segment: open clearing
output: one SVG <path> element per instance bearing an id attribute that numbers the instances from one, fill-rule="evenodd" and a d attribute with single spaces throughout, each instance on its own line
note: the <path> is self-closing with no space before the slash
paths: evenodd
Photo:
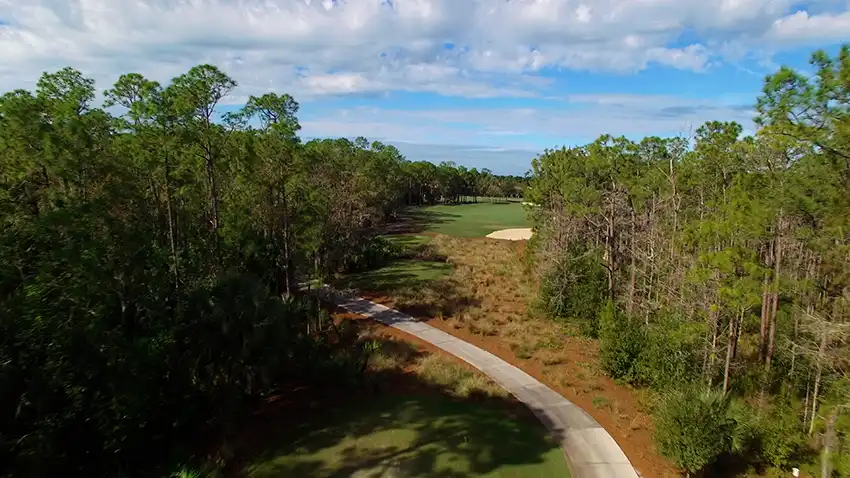
<path id="1" fill-rule="evenodd" d="M 505 229 L 531 227 L 531 222 L 527 219 L 524 206 L 516 201 L 508 203 L 480 203 L 433 206 L 414 210 L 410 213 L 412 220 L 417 227 L 414 232 L 423 232 L 433 234 L 441 234 L 459 237 L 483 237 L 495 231 Z"/>

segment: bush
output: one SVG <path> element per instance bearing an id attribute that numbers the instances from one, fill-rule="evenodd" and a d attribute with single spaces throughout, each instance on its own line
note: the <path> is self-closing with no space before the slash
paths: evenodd
<path id="1" fill-rule="evenodd" d="M 596 337 L 598 333 L 597 313 L 607 300 L 607 274 L 598 256 L 598 252 L 579 245 L 573 245 L 566 250 L 564 259 L 552 267 L 545 275 L 542 282 L 540 294 L 540 306 L 548 314 L 555 318 L 570 319 L 578 322 L 584 335 Z"/>
<path id="2" fill-rule="evenodd" d="M 621 379 L 629 381 L 634 381 L 636 377 L 636 367 L 645 343 L 645 336 L 641 324 L 619 312 L 610 300 L 599 313 L 600 359 L 603 367 L 610 376 L 616 379 Z"/>
<path id="3" fill-rule="evenodd" d="M 795 411 L 786 405 L 782 405 L 770 411 L 770 413 L 762 416 L 758 423 L 758 430 L 761 443 L 761 454 L 766 462 L 776 467 L 787 468 L 796 462 L 806 444 L 806 438 L 802 431 L 800 422 Z"/>
<path id="4" fill-rule="evenodd" d="M 655 415 L 656 428 L 654 438 L 660 453 L 689 474 L 697 472 L 714 462 L 719 456 L 731 450 L 736 423 L 729 415 L 730 403 L 729 397 L 717 392 L 704 392 L 693 385 L 670 393 L 665 399 Z"/>
<path id="5" fill-rule="evenodd" d="M 674 315 L 664 315 L 657 318 L 646 330 L 646 339 L 635 369 L 636 378 L 637 382 L 659 389 L 663 389 L 691 382 L 699 373 L 698 366 L 700 362 L 698 355 L 703 335 L 704 324 L 689 321 L 682 317 Z"/>
<path id="6" fill-rule="evenodd" d="M 382 236 L 374 236 L 364 242 L 356 249 L 346 257 L 343 268 L 343 272 L 356 272 L 378 268 L 383 266 L 399 256 L 403 252 L 401 247 Z"/>
<path id="7" fill-rule="evenodd" d="M 806 440 L 797 413 L 789 403 L 780 403 L 761 412 L 739 400 L 731 403 L 729 415 L 736 421 L 736 427 L 733 437 L 733 451 L 749 462 L 757 460 L 774 467 L 784 469 L 800 463 L 806 447 Z"/>

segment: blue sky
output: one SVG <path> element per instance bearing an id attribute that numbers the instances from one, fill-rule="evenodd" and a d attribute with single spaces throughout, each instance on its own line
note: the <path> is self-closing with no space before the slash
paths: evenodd
<path id="1" fill-rule="evenodd" d="M 638 139 L 647 135 L 687 135 L 707 120 L 736 120 L 752 133 L 752 108 L 765 76 L 783 64 L 806 70 L 810 52 L 821 47 L 835 53 L 840 42 L 850 42 L 850 1 L 846 0 L 503 0 L 29 0 L 0 0 L 0 90 L 31 88 L 41 72 L 71 65 L 97 81 L 99 88 L 107 88 L 122 73 L 134 71 L 163 83 L 201 62 L 216 64 L 241 84 L 223 107 L 236 108 L 250 95 L 271 91 L 291 93 L 300 103 L 303 137 L 364 136 L 397 145 L 410 160 L 449 161 L 505 173 L 523 174 L 531 158 L 545 148 L 585 143 L 606 132 Z"/>

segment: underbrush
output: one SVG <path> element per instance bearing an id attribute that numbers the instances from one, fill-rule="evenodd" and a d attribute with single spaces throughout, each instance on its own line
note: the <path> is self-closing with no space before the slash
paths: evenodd
<path id="1" fill-rule="evenodd" d="M 508 392 L 482 373 L 467 366 L 463 366 L 452 359 L 440 354 L 425 354 L 407 344 L 392 340 L 378 340 L 379 345 L 370 360 L 369 370 L 373 372 L 387 372 L 391 371 L 411 373 L 423 383 L 435 386 L 446 394 L 460 398 L 467 398 L 471 396 L 492 397 L 504 398 L 509 396 Z"/>

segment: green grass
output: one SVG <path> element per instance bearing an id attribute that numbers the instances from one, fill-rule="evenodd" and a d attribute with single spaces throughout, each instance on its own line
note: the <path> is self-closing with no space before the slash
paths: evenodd
<path id="1" fill-rule="evenodd" d="M 410 397 L 384 395 L 374 400 L 348 404 L 340 409 L 323 411 L 321 419 L 304 423 L 289 430 L 282 439 L 284 445 L 271 449 L 256 459 L 246 470 L 249 477 L 258 478 L 287 477 L 431 477 L 438 478 L 483 477 L 568 477 L 569 473 L 563 454 L 556 444 L 546 436 L 543 427 L 526 421 L 512 419 L 504 412 L 470 402 L 460 402 L 438 397 Z"/>
<path id="2" fill-rule="evenodd" d="M 426 284 L 448 276 L 451 272 L 453 266 L 444 262 L 423 261 L 412 259 L 404 259 L 395 261 L 381 268 L 372 270 L 349 274 L 343 277 L 336 282 L 337 287 L 348 289 L 359 289 L 389 293 L 403 289 L 413 289 L 422 287 Z"/>
<path id="3" fill-rule="evenodd" d="M 440 205 L 419 209 L 412 212 L 414 219 L 421 223 L 424 228 L 424 232 L 436 233 L 460 237 L 482 237 L 497 230 L 512 228 L 531 227 L 531 222 L 527 219 L 523 205 L 519 203 L 501 203 L 495 204 L 480 203 L 476 204 Z"/>

